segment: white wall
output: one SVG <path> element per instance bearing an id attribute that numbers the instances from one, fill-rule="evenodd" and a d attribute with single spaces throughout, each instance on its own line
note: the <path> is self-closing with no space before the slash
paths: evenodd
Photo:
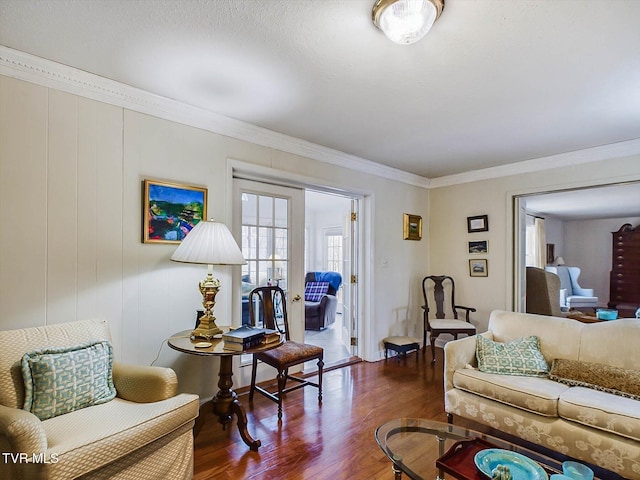
<path id="1" fill-rule="evenodd" d="M 513 196 L 588 186 L 640 180 L 640 154 L 617 159 L 604 160 L 581 164 L 579 168 L 569 166 L 547 170 L 432 189 L 429 196 L 429 274 L 448 274 L 456 279 L 456 300 L 459 304 L 474 307 L 479 310 L 471 317 L 481 332 L 486 329 L 490 312 L 495 309 L 513 309 L 513 301 Z M 468 267 L 467 240 L 489 240 L 488 267 L 489 277 L 469 277 Z M 487 214 L 489 218 L 489 232 L 467 234 L 466 217 Z M 568 241 L 565 234 L 565 247 Z"/>
<path id="2" fill-rule="evenodd" d="M 309 227 L 309 235 L 314 246 L 313 253 L 309 258 L 309 271 L 321 271 L 326 269 L 325 233 L 328 229 L 332 230 L 337 229 L 342 233 L 344 226 L 345 217 L 350 213 L 350 200 L 345 198 L 342 206 L 336 205 L 336 202 L 330 202 L 332 207 L 324 211 L 315 211 L 307 215 L 306 222 Z"/>
<path id="3" fill-rule="evenodd" d="M 421 301 L 415 293 L 427 268 L 427 228 L 422 242 L 402 241 L 402 214 L 407 211 L 427 218 L 428 190 L 375 176 L 368 175 L 264 147 L 0 75 L 0 330 L 52 324 L 97 316 L 109 320 L 117 360 L 149 365 L 162 347 L 157 365 L 171 366 L 179 373 L 180 389 L 210 396 L 217 390 L 217 360 L 183 355 L 168 349 L 164 340 L 175 332 L 193 327 L 194 313 L 202 301 L 196 285 L 203 275 L 202 268 L 169 262 L 175 246 L 141 243 L 141 181 L 150 178 L 200 185 L 209 188 L 209 215 L 231 224 L 229 159 L 234 159 L 354 191 L 367 193 L 370 208 L 361 220 L 372 235 L 364 257 L 365 280 L 372 289 L 364 299 L 364 325 L 360 339 L 365 360 L 380 359 L 380 340 L 392 331 L 398 311 L 404 311 L 417 330 Z M 221 325 L 230 324 L 232 295 L 224 290 L 218 296 L 215 311 Z M 224 285 L 231 285 L 231 270 L 227 267 L 215 271 Z M 374 258 L 381 252 L 391 260 L 384 269 Z"/>

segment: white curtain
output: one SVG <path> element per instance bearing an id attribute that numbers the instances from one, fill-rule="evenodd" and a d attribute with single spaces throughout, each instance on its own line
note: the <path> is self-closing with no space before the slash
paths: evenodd
<path id="1" fill-rule="evenodd" d="M 534 239 L 534 266 L 540 268 L 544 268 L 546 264 L 546 237 L 545 230 L 544 219 L 536 217 L 534 220 L 534 228 L 535 232 Z"/>

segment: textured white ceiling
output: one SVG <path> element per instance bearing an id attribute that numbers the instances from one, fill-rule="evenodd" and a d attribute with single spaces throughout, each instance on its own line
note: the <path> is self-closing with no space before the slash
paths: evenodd
<path id="1" fill-rule="evenodd" d="M 636 0 L 446 0 L 444 13 L 424 40 L 410 46 L 397 46 L 385 38 L 370 22 L 372 0 L 0 0 L 0 44 L 250 123 L 426 177 L 432 178 L 638 138 L 640 134 L 640 2 Z"/>

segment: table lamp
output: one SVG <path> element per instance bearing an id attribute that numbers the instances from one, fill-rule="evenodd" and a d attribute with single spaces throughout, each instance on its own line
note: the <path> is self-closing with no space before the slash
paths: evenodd
<path id="1" fill-rule="evenodd" d="M 206 278 L 199 282 L 199 289 L 203 297 L 204 314 L 200 319 L 199 325 L 192 331 L 191 336 L 196 338 L 200 337 L 210 340 L 216 335 L 221 334 L 222 330 L 216 325 L 213 310 L 216 295 L 220 288 L 220 281 L 213 278 L 213 265 L 245 265 L 246 261 L 238 245 L 226 225 L 222 223 L 211 220 L 199 222 L 187 235 L 171 257 L 172 261 L 185 263 L 208 264 L 208 273 Z"/>

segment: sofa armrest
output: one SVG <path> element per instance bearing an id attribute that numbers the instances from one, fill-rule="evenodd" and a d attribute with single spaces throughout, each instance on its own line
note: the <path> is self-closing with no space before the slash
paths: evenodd
<path id="1" fill-rule="evenodd" d="M 453 381 L 453 375 L 456 370 L 464 369 L 468 365 L 475 367 L 477 366 L 476 353 L 476 335 L 475 335 L 452 341 L 446 343 L 444 349 L 444 386 L 445 392 L 454 388 Z M 485 332 L 480 335 L 490 339 L 494 339 L 491 332 Z"/>
<path id="2" fill-rule="evenodd" d="M 4 437 L 11 447 L 11 453 L 24 453 L 29 455 L 46 451 L 48 447 L 46 435 L 40 419 L 30 412 L 20 409 L 0 405 L 0 437 Z"/>
<path id="3" fill-rule="evenodd" d="M 124 364 L 119 362 L 114 362 L 113 371 L 113 378 L 118 397 L 127 400 L 139 403 L 149 403 L 164 400 L 176 396 L 178 383 L 176 374 L 172 369 L 163 367 Z"/>

